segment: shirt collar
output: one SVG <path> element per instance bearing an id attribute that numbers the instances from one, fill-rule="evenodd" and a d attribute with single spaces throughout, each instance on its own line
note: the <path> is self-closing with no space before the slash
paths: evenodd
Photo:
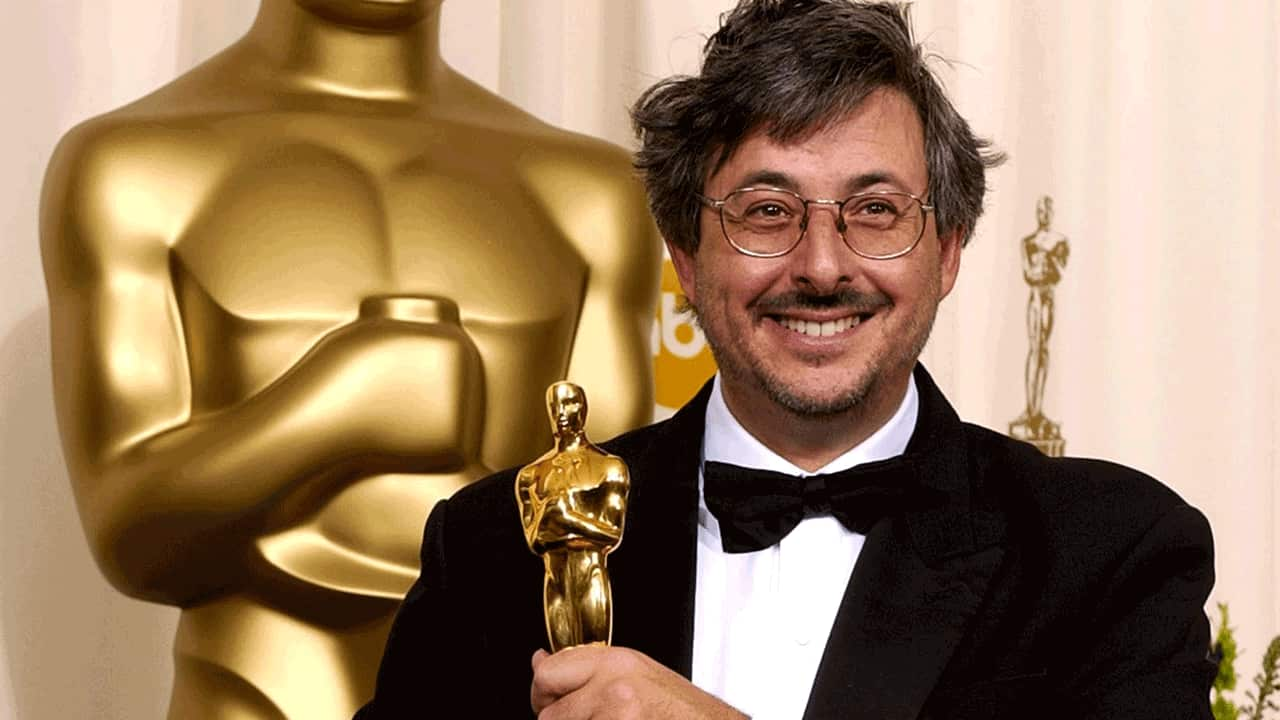
<path id="1" fill-rule="evenodd" d="M 721 378 L 717 373 L 707 405 L 703 444 L 703 460 L 731 463 L 735 465 L 803 476 L 812 474 L 838 472 L 858 465 L 902 455 L 916 426 L 919 407 L 919 398 L 914 375 L 910 378 L 906 392 L 894 415 L 868 438 L 812 473 L 804 471 L 770 449 L 749 433 L 730 412 L 724 400 L 721 387 Z"/>

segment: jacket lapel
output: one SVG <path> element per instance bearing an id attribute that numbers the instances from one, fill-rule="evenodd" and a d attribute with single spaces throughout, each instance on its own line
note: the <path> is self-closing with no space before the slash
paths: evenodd
<path id="1" fill-rule="evenodd" d="M 659 426 L 646 447 L 627 449 L 625 436 L 610 450 L 622 454 L 629 467 L 632 484 L 622 544 L 609 557 L 615 611 L 614 644 L 635 649 L 688 678 L 691 674 L 694 606 L 696 575 L 697 481 L 707 402 L 710 392 L 710 382 L 669 421 Z"/>
<path id="2" fill-rule="evenodd" d="M 882 720 L 909 720 L 917 717 L 980 604 L 989 581 L 1003 559 L 1003 527 L 997 515 L 971 509 L 967 454 L 960 421 L 923 368 L 917 365 L 916 382 L 920 397 L 920 410 L 916 428 L 906 450 L 921 472 L 921 482 L 946 498 L 942 505 L 880 521 L 869 533 L 846 590 L 810 695 L 805 718 L 855 717 Z"/>

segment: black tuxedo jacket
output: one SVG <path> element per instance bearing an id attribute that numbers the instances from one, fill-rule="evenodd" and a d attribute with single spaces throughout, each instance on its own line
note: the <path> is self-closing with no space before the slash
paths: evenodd
<path id="1" fill-rule="evenodd" d="M 1131 719 L 1171 720 L 1211 718 L 1208 697 L 1215 666 L 1208 659 L 1208 624 L 1203 608 L 1213 581 L 1212 538 L 1205 518 L 1161 484 L 1135 471 L 1101 461 L 1046 458 L 1030 446 L 960 421 L 923 368 L 916 369 L 920 415 L 906 451 L 924 468 L 922 482 L 945 493 L 947 504 L 884 519 L 871 529 L 855 566 L 819 668 L 804 717 L 885 720 L 995 718 Z M 542 604 L 542 563 L 525 545 L 513 493 L 514 469 L 467 487 L 435 507 L 425 529 L 421 577 L 407 594 L 388 641 L 374 697 L 356 718 L 529 718 L 530 655 L 546 643 Z M 608 560 L 613 584 L 615 644 L 636 649 L 688 677 L 691 671 L 696 545 L 697 477 L 708 387 L 671 419 L 619 437 L 603 446 L 627 460 L 633 481 L 623 542 Z"/>

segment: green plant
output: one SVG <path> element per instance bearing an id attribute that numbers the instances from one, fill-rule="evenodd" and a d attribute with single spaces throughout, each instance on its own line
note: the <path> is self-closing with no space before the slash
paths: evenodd
<path id="1" fill-rule="evenodd" d="M 1238 650 L 1232 628 L 1229 624 L 1229 615 L 1228 606 L 1224 603 L 1218 603 L 1220 618 L 1213 645 L 1213 654 L 1218 660 L 1218 671 L 1213 683 L 1213 692 L 1212 713 L 1215 720 L 1238 720 L 1240 710 L 1224 694 L 1235 689 L 1237 682 L 1237 676 L 1234 668 Z"/>
<path id="2" fill-rule="evenodd" d="M 1276 636 L 1269 644 L 1263 658 L 1263 669 L 1253 678 L 1257 690 L 1256 694 L 1252 691 L 1247 692 L 1246 695 L 1253 704 L 1245 706 L 1242 710 L 1246 715 L 1247 720 L 1263 720 L 1263 714 L 1268 710 L 1280 710 L 1280 708 L 1273 696 L 1280 692 L 1280 636 Z"/>
<path id="3" fill-rule="evenodd" d="M 1225 603 L 1218 603 L 1220 616 L 1213 643 L 1213 654 L 1218 660 L 1218 672 L 1213 684 L 1212 714 L 1215 720 L 1264 720 L 1268 711 L 1273 710 L 1280 711 L 1276 698 L 1280 693 L 1280 635 L 1271 640 L 1263 657 L 1261 671 L 1253 677 L 1255 689 L 1244 693 L 1251 703 L 1239 707 L 1227 697 L 1226 693 L 1233 691 L 1238 683 L 1235 665 L 1238 655 L 1238 649 L 1234 635 L 1234 628 L 1230 627 L 1228 607 Z"/>

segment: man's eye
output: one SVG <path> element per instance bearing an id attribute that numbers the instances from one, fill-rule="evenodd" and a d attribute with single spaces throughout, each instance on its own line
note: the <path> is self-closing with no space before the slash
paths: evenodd
<path id="1" fill-rule="evenodd" d="M 897 215 L 898 211 L 896 207 L 887 201 L 879 200 L 873 200 L 862 204 L 857 210 L 858 213 L 869 215 Z"/>
<path id="2" fill-rule="evenodd" d="M 761 203 L 749 208 L 746 214 L 747 218 L 762 219 L 783 219 L 788 217 L 792 214 L 786 206 L 775 203 Z"/>

